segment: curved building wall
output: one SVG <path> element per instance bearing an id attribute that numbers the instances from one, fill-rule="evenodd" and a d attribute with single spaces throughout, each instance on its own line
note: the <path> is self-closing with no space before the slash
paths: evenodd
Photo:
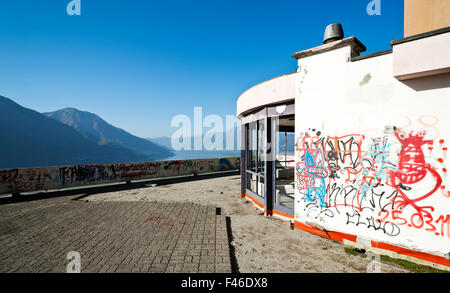
<path id="1" fill-rule="evenodd" d="M 237 101 L 237 114 L 238 118 L 242 118 L 245 115 L 263 106 L 286 102 L 294 100 L 295 96 L 295 79 L 296 73 L 286 74 L 261 83 L 249 89 L 240 96 Z"/>

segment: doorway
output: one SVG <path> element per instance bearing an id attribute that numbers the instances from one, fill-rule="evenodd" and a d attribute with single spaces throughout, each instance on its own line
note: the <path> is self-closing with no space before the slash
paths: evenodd
<path id="1" fill-rule="evenodd" d="M 265 108 L 255 114 L 249 115 L 247 120 L 244 119 L 242 127 L 243 133 L 243 143 L 244 149 L 242 156 L 243 169 L 241 174 L 242 178 L 242 195 L 250 199 L 258 206 L 263 209 L 266 214 L 277 214 L 289 218 L 293 218 L 294 212 L 295 184 L 295 123 L 294 104 L 290 104 L 282 107 L 282 114 L 279 110 L 280 108 L 276 106 Z"/>
<path id="2" fill-rule="evenodd" d="M 264 203 L 265 193 L 265 156 L 266 144 L 265 119 L 255 121 L 247 124 L 245 128 L 246 130 L 246 144 L 247 142 L 246 151 L 246 192 L 262 204 Z"/>
<path id="3" fill-rule="evenodd" d="M 274 203 L 273 201 L 274 210 L 279 211 L 285 214 L 293 215 L 294 210 L 295 188 L 295 115 L 288 115 L 275 118 L 273 122 L 275 124 L 273 128 L 275 135 L 275 156 L 274 179 Z"/>

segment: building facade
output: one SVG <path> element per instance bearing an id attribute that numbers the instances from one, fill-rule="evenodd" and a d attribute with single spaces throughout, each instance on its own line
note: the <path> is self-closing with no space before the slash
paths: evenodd
<path id="1" fill-rule="evenodd" d="M 353 246 L 446 269 L 450 269 L 450 185 L 447 153 L 450 142 L 450 26 L 391 41 L 391 50 L 360 56 L 367 49 L 356 37 L 342 38 L 292 55 L 299 62 L 297 71 L 264 82 L 249 89 L 237 99 L 237 112 L 242 124 L 242 196 L 250 200 L 268 216 L 272 215 L 290 221 L 294 227 Z"/>

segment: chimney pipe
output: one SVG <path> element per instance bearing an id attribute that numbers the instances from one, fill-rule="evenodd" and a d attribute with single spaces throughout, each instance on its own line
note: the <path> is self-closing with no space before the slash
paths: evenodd
<path id="1" fill-rule="evenodd" d="M 340 23 L 335 23 L 327 26 L 324 35 L 324 44 L 335 41 L 340 40 L 344 38 L 344 34 L 342 26 Z"/>

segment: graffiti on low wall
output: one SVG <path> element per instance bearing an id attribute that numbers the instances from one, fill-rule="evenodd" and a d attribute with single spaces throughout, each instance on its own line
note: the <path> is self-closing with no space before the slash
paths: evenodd
<path id="1" fill-rule="evenodd" d="M 136 163 L 125 163 L 69 166 L 36 168 L 16 169 L 0 170 L 0 194 L 22 192 L 57 189 L 87 185 L 93 185 L 135 180 L 158 178 L 225 171 L 238 170 L 240 163 L 240 158 L 224 158 L 222 159 L 207 159 L 172 161 L 142 162 Z"/>
<path id="2" fill-rule="evenodd" d="M 450 246 L 450 216 L 449 211 L 450 193 L 444 183 L 447 175 L 447 149 L 445 140 L 423 129 L 409 130 L 389 126 L 379 137 L 368 137 L 359 133 L 340 136 L 326 136 L 313 131 L 305 132 L 297 138 L 296 149 L 296 180 L 298 208 L 298 215 L 321 224 L 329 229 L 338 227 L 346 231 L 367 230 L 366 236 L 374 232 L 391 240 L 405 233 L 407 241 L 411 241 L 419 230 L 433 239 L 441 239 Z"/>

